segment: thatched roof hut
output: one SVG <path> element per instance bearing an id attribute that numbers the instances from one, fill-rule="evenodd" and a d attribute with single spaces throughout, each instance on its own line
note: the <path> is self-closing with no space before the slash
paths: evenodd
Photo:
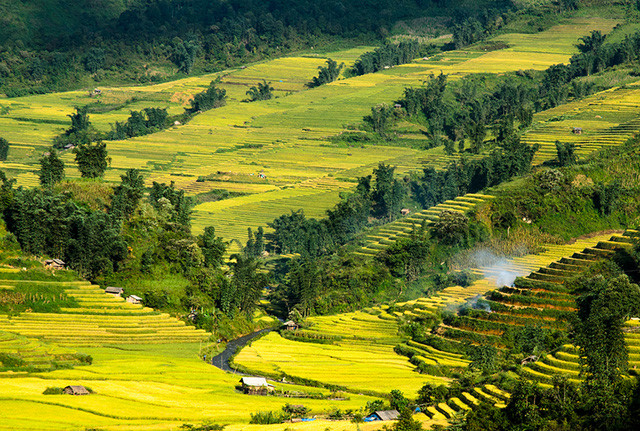
<path id="1" fill-rule="evenodd" d="M 63 390 L 64 393 L 70 395 L 89 395 L 90 393 L 84 386 L 78 385 L 69 385 L 71 386 L 66 386 Z"/>

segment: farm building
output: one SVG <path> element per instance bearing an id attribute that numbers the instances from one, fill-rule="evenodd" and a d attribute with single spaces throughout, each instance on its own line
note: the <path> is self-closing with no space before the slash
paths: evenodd
<path id="1" fill-rule="evenodd" d="M 574 127 L 573 129 L 573 133 L 577 135 L 581 135 L 583 131 L 584 130 L 580 127 Z"/>
<path id="2" fill-rule="evenodd" d="M 402 208 L 404 209 L 401 209 L 401 214 L 404 216 L 408 215 L 411 212 L 410 209 L 406 208 Z"/>
<path id="3" fill-rule="evenodd" d="M 45 266 L 54 269 L 64 269 L 66 264 L 65 263 L 65 262 L 60 259 L 50 259 L 45 261 Z"/>
<path id="4" fill-rule="evenodd" d="M 134 295 L 131 295 L 126 298 L 126 302 L 128 302 L 132 304 L 141 304 L 143 299 L 138 296 Z"/>
<path id="5" fill-rule="evenodd" d="M 275 387 L 267 382 L 265 378 L 259 377 L 243 377 L 240 381 L 242 387 L 242 391 L 246 394 L 255 395 L 266 395 L 274 391 Z"/>
<path id="6" fill-rule="evenodd" d="M 120 297 L 124 293 L 124 289 L 120 287 L 108 287 L 105 289 L 105 293 L 111 294 L 115 296 Z"/>
<path id="7" fill-rule="evenodd" d="M 89 395 L 90 393 L 84 386 L 76 385 L 69 385 L 71 386 L 66 386 L 63 390 L 64 393 L 70 395 Z"/>
<path id="8" fill-rule="evenodd" d="M 294 321 L 290 320 L 283 324 L 283 326 L 286 330 L 290 330 L 294 331 L 298 329 L 300 327 Z"/>
<path id="9" fill-rule="evenodd" d="M 388 410 L 384 411 L 377 411 L 368 416 L 363 420 L 366 422 L 381 421 L 396 420 L 399 416 L 399 412 L 396 410 Z"/>

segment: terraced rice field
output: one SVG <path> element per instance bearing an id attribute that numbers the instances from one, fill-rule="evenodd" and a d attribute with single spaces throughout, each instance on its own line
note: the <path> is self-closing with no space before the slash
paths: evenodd
<path id="1" fill-rule="evenodd" d="M 54 369 L 59 366 L 65 366 L 80 365 L 79 361 L 75 356 L 75 351 L 68 348 L 64 348 L 46 343 L 34 338 L 29 338 L 8 332 L 0 331 L 0 354 L 9 355 L 24 362 L 22 367 L 27 367 L 31 369 L 41 369 L 43 370 Z"/>
<path id="2" fill-rule="evenodd" d="M 454 310 L 467 302 L 499 287 L 507 267 L 510 279 L 528 274 L 542 266 L 547 266 L 563 257 L 604 244 L 611 238 L 610 234 L 580 239 L 569 245 L 549 245 L 544 253 L 511 259 L 499 265 L 473 268 L 484 277 L 467 287 L 456 286 L 447 288 L 433 296 L 397 304 L 377 306 L 357 312 L 309 318 L 307 327 L 296 332 L 298 337 L 304 337 L 307 341 L 293 341 L 272 333 L 244 348 L 235 359 L 235 363 L 247 369 L 264 374 L 281 377 L 285 375 L 305 378 L 347 387 L 351 391 L 378 391 L 387 392 L 393 389 L 400 389 L 412 396 L 426 381 L 446 383 L 446 378 L 414 373 L 414 367 L 407 358 L 396 354 L 392 348 L 401 343 L 414 350 L 419 359 L 430 365 L 464 369 L 470 362 L 463 355 L 437 349 L 432 346 L 408 341 L 398 334 L 398 327 L 403 318 L 430 315 L 439 310 L 446 308 Z M 471 408 L 474 402 L 467 398 L 450 401 L 445 406 L 431 406 L 423 412 L 435 421 L 453 417 L 447 408 L 457 412 Z M 503 405 L 509 396 L 496 388 L 491 389 L 479 388 L 476 397 L 494 396 L 493 404 Z M 377 381 L 374 376 L 386 376 Z M 622 235 L 614 238 L 626 240 Z M 371 362 L 372 354 L 376 360 Z"/>
<path id="3" fill-rule="evenodd" d="M 542 69 L 557 63 L 566 62 L 575 51 L 577 39 L 595 28 L 607 33 L 616 24 L 615 20 L 596 18 L 576 18 L 545 32 L 533 35 L 505 35 L 498 37 L 511 45 L 507 49 L 490 52 L 469 50 L 449 52 L 377 73 L 338 81 L 315 89 L 300 91 L 324 61 L 323 57 L 303 56 L 278 59 L 220 73 L 149 86 L 102 89 L 101 101 L 104 112 L 90 117 L 98 129 L 107 130 L 109 123 L 125 120 L 131 110 L 151 106 L 168 107 L 170 112 L 179 112 L 192 94 L 202 90 L 217 75 L 229 95 L 229 105 L 196 116 L 190 123 L 148 136 L 108 144 L 112 162 L 105 179 L 116 182 L 124 169 L 137 168 L 142 170 L 148 181 L 173 181 L 192 195 L 218 189 L 251 194 L 252 198 L 238 197 L 223 202 L 205 203 L 195 208 L 193 225 L 196 233 L 211 224 L 227 239 L 245 240 L 247 227 L 256 228 L 291 210 L 304 209 L 309 216 L 321 217 L 338 199 L 339 192 L 351 188 L 356 177 L 368 174 L 380 161 L 397 166 L 400 174 L 421 169 L 425 164 L 442 167 L 452 160 L 439 148 L 424 150 L 386 146 L 345 147 L 331 144 L 325 139 L 342 131 L 347 124 L 359 123 L 373 105 L 398 98 L 406 86 L 419 85 L 429 74 L 443 72 L 455 79 L 468 73 L 483 72 L 499 73 L 521 69 Z M 0 100 L 0 106 L 11 108 L 0 119 L 0 134 L 14 144 L 7 162 L 0 163 L 22 185 L 36 185 L 35 163 L 52 138 L 64 128 L 73 106 L 96 101 L 85 91 Z M 257 103 L 241 103 L 246 89 L 264 78 L 271 81 L 279 98 Z M 369 47 L 324 54 L 349 64 Z M 64 154 L 69 177 L 79 176 L 70 154 Z M 217 177 L 212 181 L 196 181 L 212 175 Z M 258 179 L 260 172 L 267 177 Z"/>
<path id="4" fill-rule="evenodd" d="M 537 325 L 552 329 L 566 329 L 567 323 L 559 318 L 563 312 L 575 310 L 575 300 L 573 296 L 561 287 L 565 280 L 578 274 L 594 262 L 613 253 L 616 248 L 630 247 L 636 231 L 629 230 L 620 235 L 595 237 L 572 244 L 574 254 L 566 256 L 567 249 L 562 250 L 562 246 L 555 246 L 556 250 L 548 251 L 548 256 L 555 254 L 556 258 L 565 251 L 565 256 L 533 271 L 527 277 L 516 279 L 514 287 L 506 286 L 487 295 L 487 304 L 492 311 L 476 310 L 465 316 L 457 316 L 452 323 L 442 324 L 437 332 L 439 337 L 443 338 L 454 346 L 462 341 L 476 344 L 483 342 L 489 342 L 499 347 L 503 346 L 501 337 L 511 328 L 526 325 L 533 326 Z M 545 355 L 539 360 L 522 367 L 522 372 L 525 377 L 542 384 L 551 384 L 555 375 L 563 375 L 576 382 L 581 378 L 577 352 L 574 346 L 566 345 L 557 350 Z M 437 351 L 430 346 L 407 343 L 408 346 L 417 351 L 425 362 L 432 365 L 463 367 L 463 361 L 451 362 L 452 357 L 450 352 Z M 640 364 L 640 334 L 636 333 L 637 321 L 630 321 L 625 335 L 630 355 L 630 367 L 637 368 Z M 524 268 L 531 269 L 541 263 L 543 259 L 531 261 Z M 521 263 L 527 259 L 520 258 Z M 495 276 L 499 275 L 496 268 Z"/>
<path id="5" fill-rule="evenodd" d="M 467 194 L 467 195 L 446 201 L 433 207 L 402 218 L 394 222 L 386 224 L 383 227 L 375 229 L 365 237 L 365 244 L 360 251 L 359 254 L 372 256 L 392 245 L 399 239 L 408 238 L 414 230 L 420 228 L 424 222 L 427 226 L 438 220 L 440 213 L 446 210 L 465 213 L 474 209 L 478 205 L 488 201 L 493 197 L 488 195 L 476 194 Z"/>
<path id="6" fill-rule="evenodd" d="M 0 353 L 18 354 L 30 367 L 28 372 L 0 371 L 0 429 L 46 430 L 98 428 L 108 430 L 177 429 L 184 423 L 198 424 L 208 420 L 229 425 L 229 429 L 253 429 L 246 426 L 252 413 L 257 411 L 278 410 L 286 403 L 299 402 L 310 408 L 315 415 L 339 408 L 343 410 L 360 408 L 373 398 L 350 393 L 347 400 L 302 399 L 279 397 L 259 397 L 244 395 L 234 389 L 240 377 L 220 371 L 202 360 L 200 350 L 209 335 L 167 315 L 140 306 L 127 303 L 85 282 L 60 282 L 65 288 L 66 294 L 75 298 L 78 306 L 63 309 L 58 313 L 25 312 L 11 317 L 0 315 Z M 81 397 L 41 394 L 47 387 L 63 387 L 71 384 L 81 384 L 92 389 L 94 394 Z M 58 365 L 76 365 L 68 357 L 77 351 L 93 357 L 93 364 L 46 372 L 54 362 Z M 4 289 L 10 289 L 20 283 L 55 283 L 10 279 L 8 271 L 0 271 L 0 283 Z M 279 390 L 320 393 L 329 396 L 329 390 L 275 383 Z M 348 422 L 338 422 L 343 429 L 356 429 Z M 307 430 L 315 430 L 314 426 L 301 426 Z"/>
<path id="7" fill-rule="evenodd" d="M 179 320 L 145 307 L 128 303 L 124 299 L 107 294 L 97 286 L 82 281 L 65 283 L 65 294 L 76 299 L 80 307 L 61 309 L 59 313 L 23 313 L 17 316 L 0 315 L 0 331 L 12 332 L 29 337 L 37 337 L 48 342 L 53 342 L 60 346 L 86 347 L 91 346 L 102 346 L 106 344 L 128 344 L 179 343 L 200 342 L 206 339 L 210 334 L 186 325 Z M 20 280 L 2 280 L 3 285 L 9 286 L 23 282 Z"/>
<path id="8" fill-rule="evenodd" d="M 578 157 L 583 157 L 602 148 L 620 145 L 630 138 L 640 130 L 640 85 L 635 83 L 605 91 L 586 98 L 582 100 L 564 105 L 534 115 L 534 126 L 524 134 L 522 141 L 528 144 L 540 144 L 540 150 L 535 154 L 534 163 L 541 163 L 554 158 L 556 154 L 555 142 L 558 140 L 564 143 L 570 142 L 575 144 Z M 576 134 L 572 132 L 575 127 L 582 128 L 582 134 Z"/>

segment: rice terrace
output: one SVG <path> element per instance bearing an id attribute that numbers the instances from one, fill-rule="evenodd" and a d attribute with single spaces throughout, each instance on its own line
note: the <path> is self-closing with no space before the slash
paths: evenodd
<path id="1" fill-rule="evenodd" d="M 306 0 L 46 0 L 27 2 L 0 1 L 0 430 L 421 431 L 640 430 L 640 3 L 633 0 L 432 0 L 313 2 Z"/>

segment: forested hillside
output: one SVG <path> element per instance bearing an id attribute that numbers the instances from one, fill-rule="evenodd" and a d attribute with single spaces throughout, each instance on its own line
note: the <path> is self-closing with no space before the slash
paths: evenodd
<path id="1" fill-rule="evenodd" d="M 439 33 L 456 22 L 481 13 L 485 15 L 485 22 L 495 19 L 498 8 L 504 13 L 511 9 L 510 1 L 500 0 L 449 2 L 406 0 L 401 2 L 353 1 L 322 3 L 307 1 L 237 1 L 159 0 L 155 1 L 85 0 L 78 3 L 64 0 L 43 0 L 35 2 L 3 1 L 0 7 L 2 14 L 0 30 L 0 91 L 12 96 L 79 87 L 116 79 L 136 82 L 161 81 L 177 73 L 208 72 L 304 48 L 351 41 L 379 41 L 391 34 L 397 21 L 428 17 L 435 20 L 435 26 L 427 27 L 426 33 Z"/>

